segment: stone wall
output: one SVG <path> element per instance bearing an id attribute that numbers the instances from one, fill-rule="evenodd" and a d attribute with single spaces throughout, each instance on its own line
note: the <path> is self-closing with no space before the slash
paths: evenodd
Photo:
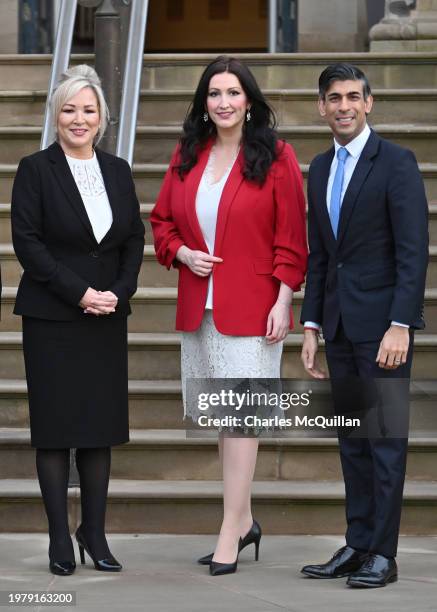
<path id="1" fill-rule="evenodd" d="M 1 0 L 0 7 L 0 53 L 17 53 L 18 47 L 18 0 Z"/>

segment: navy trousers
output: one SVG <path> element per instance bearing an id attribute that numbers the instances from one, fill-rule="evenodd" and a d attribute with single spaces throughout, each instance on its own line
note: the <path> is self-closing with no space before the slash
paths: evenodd
<path id="1" fill-rule="evenodd" d="M 346 492 L 346 517 L 347 521 L 346 544 L 358 550 L 381 554 L 387 557 L 396 557 L 406 465 L 408 442 L 408 438 L 339 438 L 341 462 Z M 410 342 L 407 363 L 394 370 L 382 370 L 375 361 L 379 349 L 380 341 L 353 343 L 347 338 L 340 321 L 336 335 L 332 341 L 326 341 L 326 354 L 331 380 L 351 377 L 368 378 L 410 378 L 413 352 L 414 333 L 410 330 Z"/>

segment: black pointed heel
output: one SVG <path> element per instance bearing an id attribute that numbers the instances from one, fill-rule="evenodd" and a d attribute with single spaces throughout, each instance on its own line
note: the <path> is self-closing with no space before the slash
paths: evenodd
<path id="1" fill-rule="evenodd" d="M 211 561 L 209 568 L 211 576 L 216 576 L 234 573 L 236 572 L 238 563 L 238 554 L 235 563 L 222 563 Z"/>
<path id="2" fill-rule="evenodd" d="M 118 572 L 122 570 L 122 566 L 110 553 L 110 556 L 101 560 L 97 560 L 91 552 L 87 544 L 83 534 L 79 527 L 76 532 L 75 536 L 79 547 L 79 552 L 82 566 L 85 562 L 85 556 L 84 552 L 85 550 L 92 560 L 94 564 L 95 569 L 99 571 L 114 572 Z"/>
<path id="3" fill-rule="evenodd" d="M 238 548 L 238 552 L 241 552 L 244 548 L 253 543 L 255 544 L 255 560 L 258 561 L 259 559 L 259 549 L 262 532 L 261 527 L 258 522 L 254 520 L 251 528 L 247 534 L 242 538 L 240 537 Z M 211 553 L 198 559 L 197 563 L 204 565 L 210 565 L 212 561 L 214 553 Z"/>
<path id="4" fill-rule="evenodd" d="M 212 560 L 214 552 L 209 554 L 204 556 L 198 559 L 197 562 L 198 563 L 202 565 L 210 565 L 210 564 Z"/>
<path id="5" fill-rule="evenodd" d="M 78 543 L 80 558 L 82 566 L 83 565 L 85 564 L 85 560 L 84 547 L 80 544 Z"/>
<path id="6" fill-rule="evenodd" d="M 249 545 L 253 543 L 255 544 L 255 561 L 259 561 L 259 551 L 260 541 L 262 536 L 262 532 L 261 527 L 258 522 L 254 520 L 251 528 L 244 538 L 240 538 L 239 545 L 239 552 Z"/>

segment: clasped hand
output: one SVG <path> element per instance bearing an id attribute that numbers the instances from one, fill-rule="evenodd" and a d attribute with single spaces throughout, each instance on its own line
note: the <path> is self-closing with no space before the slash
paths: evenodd
<path id="1" fill-rule="evenodd" d="M 110 291 L 97 291 L 91 287 L 89 287 L 79 303 L 80 307 L 83 308 L 86 314 L 92 314 L 96 316 L 104 315 L 108 315 L 113 312 L 114 312 L 118 302 L 118 299 L 116 295 Z"/>

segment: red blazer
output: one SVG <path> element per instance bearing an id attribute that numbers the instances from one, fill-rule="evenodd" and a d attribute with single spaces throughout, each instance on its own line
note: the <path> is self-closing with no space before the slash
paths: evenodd
<path id="1" fill-rule="evenodd" d="M 213 315 L 216 328 L 220 333 L 228 335 L 257 336 L 265 335 L 268 314 L 277 299 L 281 280 L 295 291 L 299 290 L 305 276 L 307 259 L 307 246 L 305 222 L 305 204 L 302 175 L 291 145 L 279 143 L 279 158 L 273 163 L 262 187 L 244 179 L 242 173 L 243 154 L 241 150 L 222 191 L 217 220 L 214 255 L 222 258 L 224 262 L 213 266 Z M 198 221 L 195 208 L 196 194 L 212 145 L 211 141 L 199 155 L 197 164 L 181 181 L 174 167 L 179 162 L 179 145 L 175 150 L 156 203 L 150 216 L 158 261 L 169 269 L 174 264 L 179 270 L 176 330 L 193 331 L 200 326 L 204 312 L 208 287 L 208 277 L 198 277 L 185 265 L 175 260 L 176 253 L 182 244 L 194 250 L 208 251 Z"/>

